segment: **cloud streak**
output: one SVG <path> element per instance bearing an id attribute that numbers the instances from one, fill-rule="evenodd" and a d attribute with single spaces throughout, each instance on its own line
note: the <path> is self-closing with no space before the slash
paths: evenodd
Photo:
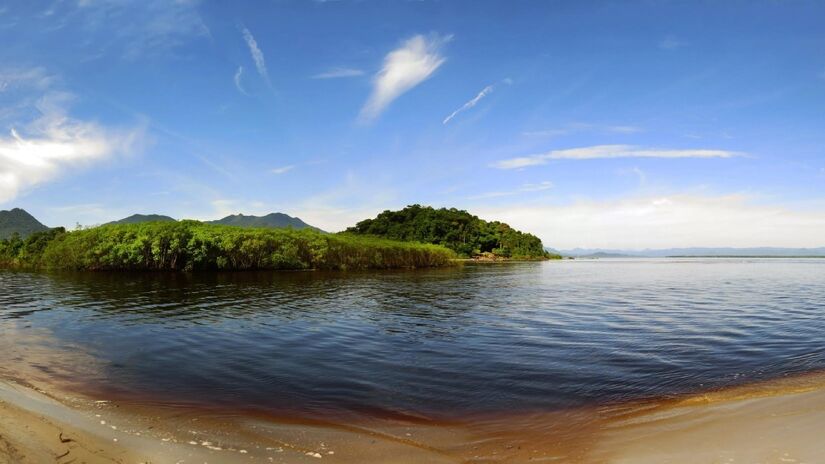
<path id="1" fill-rule="evenodd" d="M 688 158 L 729 158 L 743 155 L 743 153 L 723 150 L 703 149 L 668 149 L 648 148 L 630 145 L 598 145 L 593 146 L 550 151 L 546 153 L 506 159 L 493 163 L 492 167 L 500 169 L 516 169 L 545 164 L 552 160 L 566 159 L 571 160 L 582 160 L 628 158 L 665 158 L 669 159 Z"/>
<path id="2" fill-rule="evenodd" d="M 246 27 L 242 27 L 242 35 L 249 49 L 252 58 L 259 74 L 269 85 L 270 82 L 268 72 L 263 54 L 250 30 Z"/>
<path id="3" fill-rule="evenodd" d="M 237 90 L 244 95 L 249 95 L 242 85 L 242 78 L 244 70 L 242 66 L 239 66 L 236 72 L 233 77 L 233 81 Z"/>
<path id="4" fill-rule="evenodd" d="M 488 85 L 477 94 L 476 96 L 454 111 L 443 120 L 442 124 L 446 125 L 447 123 L 460 113 L 467 110 L 472 108 L 477 105 L 480 100 L 481 100 L 494 90 L 494 85 Z"/>
<path id="5" fill-rule="evenodd" d="M 393 101 L 403 94 L 429 78 L 447 60 L 440 53 L 441 47 L 450 40 L 452 36 L 442 37 L 435 34 L 428 37 L 417 35 L 405 41 L 397 48 L 385 56 L 382 68 L 373 78 L 373 91 L 360 112 L 359 120 L 363 122 L 371 121 L 378 117 Z"/>
<path id="6" fill-rule="evenodd" d="M 356 77 L 364 75 L 365 73 L 362 69 L 349 68 L 345 68 L 337 67 L 321 73 L 311 76 L 312 79 L 328 79 L 345 78 Z"/>

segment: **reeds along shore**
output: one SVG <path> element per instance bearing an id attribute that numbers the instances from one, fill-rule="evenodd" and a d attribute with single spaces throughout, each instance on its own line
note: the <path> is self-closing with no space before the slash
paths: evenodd
<path id="1" fill-rule="evenodd" d="M 450 265 L 456 256 L 454 252 L 441 246 L 343 234 L 327 234 L 315 231 L 272 228 L 246 228 L 207 224 L 195 221 L 108 225 L 68 232 L 61 228 L 34 234 L 24 239 L 14 238 L 0 241 L 0 266 L 8 268 L 84 270 L 187 271 L 212 270 L 300 270 L 305 269 L 342 270 L 436 267 Z"/>

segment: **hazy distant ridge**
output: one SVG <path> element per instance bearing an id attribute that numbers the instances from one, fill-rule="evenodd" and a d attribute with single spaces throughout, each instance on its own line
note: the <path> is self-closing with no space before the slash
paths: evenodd
<path id="1" fill-rule="evenodd" d="M 264 216 L 245 215 L 241 214 L 227 216 L 221 219 L 209 221 L 204 221 L 205 223 L 243 227 L 272 227 L 279 228 L 290 227 L 297 230 L 304 229 L 321 230 L 306 223 L 297 217 L 293 217 L 283 213 L 271 213 Z M 129 224 L 149 222 L 168 222 L 177 220 L 169 216 L 154 214 L 135 214 L 125 218 L 105 224 Z"/>
<path id="2" fill-rule="evenodd" d="M 766 256 L 772 257 L 791 256 L 803 256 L 807 257 L 818 256 L 825 257 L 825 247 L 813 248 L 754 247 L 750 248 L 738 248 L 730 247 L 714 248 L 692 247 L 690 248 L 648 249 L 640 250 L 600 249 L 590 249 L 578 248 L 567 250 L 561 250 L 560 253 L 565 256 L 582 257 L 660 257 L 683 256 Z"/>
<path id="3" fill-rule="evenodd" d="M 173 222 L 177 220 L 168 216 L 155 214 L 143 215 L 145 214 L 135 214 L 128 217 L 115 221 L 110 222 L 104 225 L 115 224 L 129 224 L 149 222 Z"/>

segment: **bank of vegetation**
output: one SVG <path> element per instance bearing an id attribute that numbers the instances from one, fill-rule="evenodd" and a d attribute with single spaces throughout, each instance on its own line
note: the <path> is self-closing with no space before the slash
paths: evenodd
<path id="1" fill-rule="evenodd" d="M 539 238 L 534 235 L 516 230 L 505 223 L 497 221 L 485 221 L 465 211 L 454 208 L 435 209 L 418 205 L 412 205 L 398 211 L 384 211 L 375 218 L 362 221 L 347 230 L 349 233 L 395 240 L 420 242 L 440 245 L 455 251 L 460 257 L 467 258 L 492 256 L 502 258 L 523 260 L 561 258 L 561 256 L 547 252 Z"/>
<path id="2" fill-rule="evenodd" d="M 12 268 L 84 270 L 157 270 L 188 271 L 211 270 L 297 270 L 304 269 L 337 270 L 437 267 L 450 264 L 456 256 L 452 250 L 438 245 L 396 241 L 383 238 L 353 234 L 326 234 L 311 229 L 297 230 L 285 228 L 246 228 L 209 224 L 196 221 L 181 221 L 107 225 L 69 232 L 62 228 L 34 233 L 24 239 L 17 235 L 0 241 L 0 266 Z"/>

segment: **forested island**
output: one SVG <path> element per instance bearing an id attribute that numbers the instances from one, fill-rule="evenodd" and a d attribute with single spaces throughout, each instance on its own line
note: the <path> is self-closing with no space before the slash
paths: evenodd
<path id="1" fill-rule="evenodd" d="M 231 270 L 295 270 L 308 269 L 331 270 L 412 268 L 446 266 L 461 258 L 492 256 L 498 259 L 546 259 L 554 256 L 545 252 L 540 240 L 535 236 L 517 231 L 503 223 L 484 221 L 462 210 L 433 208 L 414 205 L 399 211 L 385 211 L 375 218 L 363 221 L 344 232 L 332 234 L 307 225 L 301 229 L 290 227 L 262 227 L 260 218 L 248 217 L 241 222 L 236 216 L 230 223 L 246 222 L 246 226 L 176 219 L 154 215 L 139 215 L 99 226 L 71 231 L 61 227 L 19 234 L 15 232 L 0 241 L 0 267 L 30 269 L 170 271 Z M 18 219 L 35 219 L 21 210 L 14 210 Z"/>
<path id="2" fill-rule="evenodd" d="M 504 223 L 496 221 L 485 221 L 465 211 L 454 208 L 446 208 L 436 209 L 419 205 L 412 205 L 398 211 L 384 211 L 375 218 L 362 221 L 347 230 L 348 233 L 376 236 L 395 240 L 412 241 L 442 245 L 454 251 L 461 257 L 470 258 L 490 253 L 494 256 L 522 260 L 560 258 L 559 255 L 548 253 L 539 238 L 534 235 L 516 230 Z"/>

